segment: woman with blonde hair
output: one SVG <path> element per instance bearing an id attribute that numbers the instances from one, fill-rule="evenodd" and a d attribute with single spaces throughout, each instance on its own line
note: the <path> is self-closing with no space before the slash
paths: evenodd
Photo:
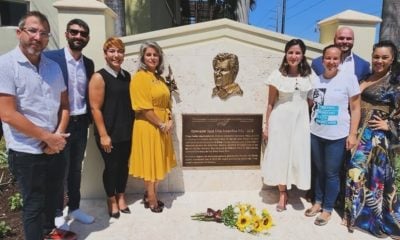
<path id="1" fill-rule="evenodd" d="M 154 212 L 158 213 L 163 211 L 164 203 L 158 200 L 157 192 L 157 188 L 159 181 L 163 180 L 168 172 L 177 165 L 173 148 L 171 132 L 173 125 L 171 111 L 171 102 L 170 91 L 164 79 L 161 75 L 164 69 L 164 59 L 162 50 L 157 43 L 148 41 L 142 44 L 140 51 L 140 64 L 139 69 L 132 78 L 130 86 L 130 92 L 132 103 L 132 107 L 136 114 L 134 124 L 132 146 L 129 173 L 135 177 L 143 178 L 146 191 L 143 198 L 144 202 L 144 206 Z"/>

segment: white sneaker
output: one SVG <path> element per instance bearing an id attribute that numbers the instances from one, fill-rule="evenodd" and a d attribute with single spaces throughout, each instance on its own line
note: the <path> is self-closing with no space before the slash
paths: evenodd
<path id="1" fill-rule="evenodd" d="M 56 228 L 61 229 L 67 231 L 71 230 L 70 229 L 70 225 L 69 227 L 67 220 L 64 224 Z"/>
<path id="2" fill-rule="evenodd" d="M 69 213 L 69 215 L 71 218 L 76 220 L 82 223 L 86 224 L 90 224 L 94 222 L 94 217 L 89 215 L 81 210 L 79 209 L 77 209 Z"/>
<path id="3" fill-rule="evenodd" d="M 55 219 L 54 223 L 56 227 L 56 228 L 60 228 L 62 225 L 66 224 L 66 220 L 64 216 L 58 216 L 60 217 L 55 217 Z"/>

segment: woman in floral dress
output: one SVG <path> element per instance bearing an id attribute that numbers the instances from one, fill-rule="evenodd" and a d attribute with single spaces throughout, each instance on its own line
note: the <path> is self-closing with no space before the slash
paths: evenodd
<path id="1" fill-rule="evenodd" d="M 397 190 L 400 186 L 399 182 L 400 178 L 399 169 L 400 160 L 399 129 L 400 80 L 397 59 L 397 48 L 391 41 L 382 41 L 374 45 L 372 56 L 372 74 L 359 84 L 362 92 L 361 117 L 359 128 L 358 144 L 351 159 L 347 165 L 346 196 L 345 203 L 345 221 L 351 233 L 355 227 L 368 231 L 379 238 L 389 235 L 395 238 L 400 238 L 400 207 Z"/>

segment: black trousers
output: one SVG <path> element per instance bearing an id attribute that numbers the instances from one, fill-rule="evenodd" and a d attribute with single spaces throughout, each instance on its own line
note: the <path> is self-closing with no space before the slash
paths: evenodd
<path id="1" fill-rule="evenodd" d="M 24 230 L 26 240 L 39 240 L 43 239 L 43 235 L 49 233 L 54 227 L 55 229 L 54 221 L 57 199 L 57 195 L 58 189 L 62 187 L 63 178 L 63 174 L 60 174 L 59 161 L 56 155 L 36 154 L 32 154 L 14 151 L 10 149 L 8 155 L 9 169 L 16 178 L 22 194 L 23 202 L 22 216 L 23 220 Z"/>
<path id="2" fill-rule="evenodd" d="M 124 193 L 126 188 L 129 168 L 128 164 L 131 150 L 131 141 L 125 141 L 111 144 L 113 147 L 111 153 L 106 153 L 102 148 L 98 140 L 96 142 L 104 161 L 105 167 L 103 173 L 103 183 L 105 191 L 108 197 L 112 197 L 119 193 Z"/>

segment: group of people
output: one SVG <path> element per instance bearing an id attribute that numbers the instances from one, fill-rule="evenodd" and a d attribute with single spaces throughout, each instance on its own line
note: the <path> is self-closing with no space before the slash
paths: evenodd
<path id="1" fill-rule="evenodd" d="M 310 190 L 313 197 L 312 206 L 303 213 L 308 217 L 316 217 L 314 223 L 319 226 L 326 225 L 329 221 L 339 194 L 342 190 L 344 196 L 343 215 L 343 222 L 351 233 L 355 227 L 367 231 L 378 237 L 390 236 L 394 238 L 400 238 L 400 204 L 397 196 L 400 185 L 400 147 L 399 143 L 400 117 L 400 73 L 397 48 L 391 41 L 383 40 L 373 46 L 371 62 L 371 70 L 368 62 L 351 52 L 354 41 L 354 33 L 350 27 L 341 27 L 336 32 L 333 44 L 324 48 L 322 56 L 313 60 L 311 66 L 305 61 L 306 45 L 299 39 L 292 39 L 285 45 L 285 54 L 279 69 L 273 72 L 266 81 L 268 88 L 268 99 L 266 111 L 266 120 L 263 135 L 267 145 L 261 166 L 263 179 L 266 184 L 278 186 L 279 198 L 276 210 L 280 212 L 285 210 L 289 198 L 287 190 L 294 185 L 303 190 Z M 341 189 L 341 180 L 344 184 Z"/>
<path id="2" fill-rule="evenodd" d="M 164 70 L 164 60 L 162 50 L 156 42 L 146 42 L 141 46 L 139 70 L 131 77 L 130 73 L 122 69 L 125 50 L 124 44 L 119 38 L 111 37 L 105 41 L 103 48 L 105 67 L 95 72 L 94 62 L 81 53 L 90 40 L 90 30 L 88 24 L 80 19 L 73 19 L 67 23 L 65 34 L 68 45 L 62 49 L 50 51 L 44 51 L 51 35 L 47 17 L 38 11 L 31 11 L 21 18 L 16 34 L 19 43 L 16 48 L 0 57 L 0 68 L 4 70 L 0 77 L 0 117 L 8 154 L 9 169 L 15 177 L 21 190 L 23 201 L 22 215 L 25 239 L 29 240 L 56 239 L 76 239 L 76 234 L 70 231 L 67 220 L 71 218 L 85 224 L 92 224 L 96 219 L 80 208 L 80 191 L 82 167 L 88 136 L 88 127 L 93 121 L 95 140 L 104 162 L 103 183 L 107 199 L 107 205 L 110 218 L 118 219 L 121 213 L 129 214 L 130 210 L 125 197 L 125 190 L 129 174 L 142 179 L 146 190 L 143 199 L 144 207 L 156 213 L 163 212 L 164 204 L 157 196 L 158 184 L 176 164 L 172 141 L 173 117 L 172 119 L 170 89 L 161 75 Z M 63 216 L 67 205 L 69 216 Z"/>

